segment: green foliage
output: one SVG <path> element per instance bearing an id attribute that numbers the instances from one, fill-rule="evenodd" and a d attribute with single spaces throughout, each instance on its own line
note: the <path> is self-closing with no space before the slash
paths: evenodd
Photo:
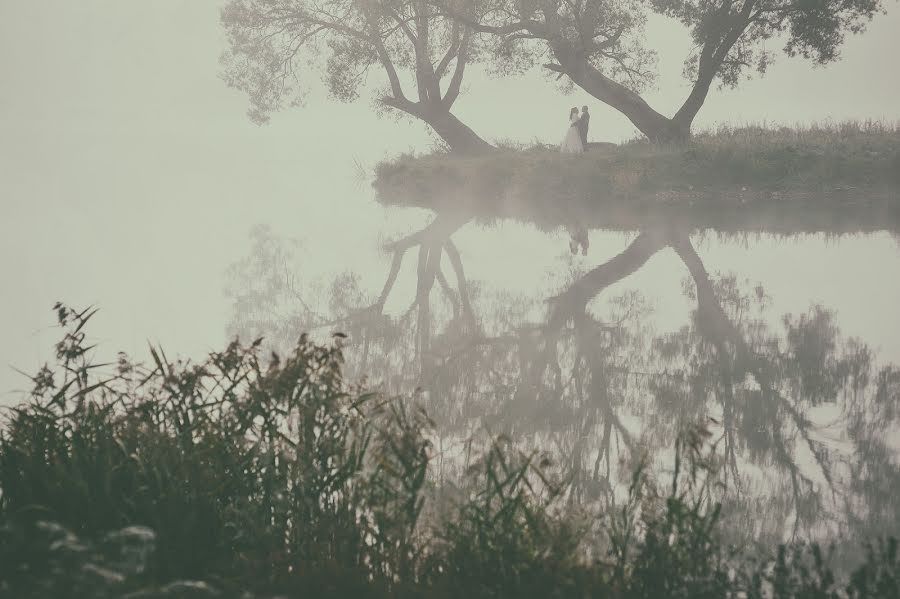
<path id="1" fill-rule="evenodd" d="M 554 4 L 539 0 L 456 0 L 443 2 L 452 14 L 463 14 L 465 23 L 475 23 L 477 30 L 489 34 L 494 46 L 491 55 L 494 69 L 500 73 L 522 72 L 547 61 L 547 46 L 559 56 L 572 52 L 576 52 L 607 77 L 635 91 L 644 89 L 655 80 L 656 53 L 643 39 L 648 12 L 642 3 L 631 1 L 592 0 L 588 2 Z"/>
<path id="2" fill-rule="evenodd" d="M 491 147 L 449 113 L 460 93 L 466 66 L 478 60 L 481 50 L 478 41 L 469 30 L 440 12 L 432 3 L 403 0 L 380 0 L 376 2 L 359 2 L 352 0 L 228 0 L 221 12 L 221 23 L 226 32 L 229 46 L 221 59 L 225 84 L 247 93 L 250 102 L 249 117 L 256 123 L 266 123 L 273 112 L 302 104 L 311 79 L 317 76 L 322 79 L 332 100 L 351 102 L 357 100 L 361 90 L 379 70 L 383 75 L 381 84 L 376 88 L 375 111 L 392 109 L 430 124 L 443 141 L 459 150 L 484 150 Z"/>
<path id="3" fill-rule="evenodd" d="M 790 56 L 800 55 L 821 65 L 835 60 L 846 35 L 860 33 L 876 13 L 883 12 L 883 0 L 672 0 L 633 1 L 629 0 L 593 0 L 563 3 L 537 0 L 455 0 L 442 2 L 450 14 L 493 39 L 497 48 L 492 56 L 500 72 L 519 71 L 540 64 L 584 89 L 598 100 L 621 112 L 650 140 L 683 142 L 690 138 L 691 125 L 715 81 L 733 88 L 747 72 L 764 73 L 774 58 L 768 41 L 777 36 L 785 40 L 784 53 Z M 656 78 L 656 50 L 644 40 L 645 26 L 651 13 L 675 19 L 689 31 L 694 43 L 684 62 L 684 75 L 692 82 L 689 94 L 670 119 L 652 108 L 637 94 Z"/>
<path id="4" fill-rule="evenodd" d="M 654 0 L 651 4 L 655 12 L 676 19 L 689 28 L 698 50 L 687 60 L 688 70 L 695 78 L 703 60 L 700 48 L 721 49 L 725 51 L 718 69 L 718 76 L 725 85 L 735 86 L 749 67 L 763 74 L 776 56 L 764 43 L 776 35 L 784 38 L 784 53 L 790 56 L 800 55 L 819 64 L 829 63 L 837 59 L 840 47 L 848 33 L 853 34 L 863 31 L 865 26 L 883 6 L 879 0 L 856 0 L 837 2 L 825 0 L 750 0 L 740 3 L 699 2 L 695 0 Z M 736 33 L 740 42 L 726 48 L 726 39 Z"/>
<path id="5" fill-rule="evenodd" d="M 342 383 L 340 348 L 316 346 L 303 337 L 286 360 L 274 356 L 266 369 L 259 362 L 256 343 L 247 349 L 233 342 L 224 352 L 212 354 L 203 364 L 171 363 L 161 350 L 151 348 L 155 367 L 146 370 L 121 359 L 112 378 L 93 383 L 83 328 L 91 314 L 59 307 L 60 324 L 69 329 L 57 350 L 59 370 L 43 369 L 35 378 L 31 401 L 15 410 L 0 440 L 0 508 L 5 522 L 30 524 L 37 518 L 55 521 L 81 535 L 91 536 L 131 525 L 149 526 L 158 537 L 153 572 L 161 579 L 202 576 L 225 580 L 248 578 L 279 589 L 300 568 L 312 571 L 336 563 L 363 571 L 359 576 L 390 576 L 404 566 L 400 558 L 418 516 L 425 426 L 399 406 L 386 409 L 375 395 L 358 393 Z M 388 444 L 386 436 L 402 442 Z"/>
<path id="6" fill-rule="evenodd" d="M 469 469 L 468 497 L 448 517 L 441 534 L 436 552 L 428 562 L 426 579 L 442 592 L 455 597 L 567 597 L 602 583 L 602 578 L 583 569 L 579 553 L 584 532 L 574 521 L 553 514 L 562 489 L 549 479 L 545 470 L 549 465 L 546 459 L 535 455 L 522 455 L 513 450 L 508 438 L 501 437 L 491 443 L 484 456 Z"/>
<path id="7" fill-rule="evenodd" d="M 620 512 L 613 528 L 616 559 L 616 581 L 627 589 L 626 596 L 649 599 L 655 597 L 690 598 L 721 597 L 731 589 L 727 574 L 729 565 L 725 562 L 715 531 L 721 510 L 712 493 L 715 468 L 713 451 L 704 454 L 704 443 L 711 435 L 704 427 L 691 427 L 678 437 L 675 449 L 675 463 L 670 492 L 662 497 L 656 492 L 647 493 L 643 466 L 636 469 L 629 495 L 629 500 Z M 634 528 L 643 533 L 643 538 L 635 543 Z"/>
<path id="8" fill-rule="evenodd" d="M 469 441 L 476 456 L 458 485 L 436 490 L 431 473 L 430 418 L 418 407 L 352 387 L 342 380 L 340 343 L 325 348 L 302 338 L 291 354 L 260 364 L 257 342 L 246 348 L 235 343 L 199 364 L 170 361 L 155 347 L 149 369 L 120 358 L 109 378 L 94 380 L 101 365 L 92 365 L 84 329 L 93 312 L 56 307 L 66 334 L 57 347 L 57 368 L 44 367 L 34 378 L 30 400 L 13 410 L 0 441 L 0 598 L 76 597 L 107 598 L 303 596 L 328 597 L 542 597 L 605 596 L 626 598 L 675 597 L 897 597 L 900 560 L 895 540 L 873 543 L 854 572 L 846 576 L 818 546 L 786 546 L 753 559 L 724 547 L 718 533 L 718 458 L 705 426 L 689 426 L 676 439 L 672 475 L 667 485 L 651 477 L 645 461 L 637 462 L 624 503 L 575 510 L 569 475 L 543 454 L 520 452 L 504 435 L 491 440 L 481 452 Z M 457 491 L 448 511 L 434 510 L 432 491 Z"/>

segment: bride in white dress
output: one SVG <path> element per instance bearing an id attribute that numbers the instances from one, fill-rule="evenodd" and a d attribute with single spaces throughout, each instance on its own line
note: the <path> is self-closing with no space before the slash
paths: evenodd
<path id="1" fill-rule="evenodd" d="M 560 148 L 561 153 L 584 153 L 584 148 L 581 139 L 578 127 L 579 115 L 577 108 L 572 108 L 570 112 L 570 125 L 562 142 Z"/>

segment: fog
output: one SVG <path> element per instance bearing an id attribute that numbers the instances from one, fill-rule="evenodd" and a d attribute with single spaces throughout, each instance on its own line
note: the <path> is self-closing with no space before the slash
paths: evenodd
<path id="1" fill-rule="evenodd" d="M 567 81 L 537 67 L 515 76 L 469 64 L 459 99 L 420 119 L 381 114 L 377 99 L 386 87 L 381 69 L 371 68 L 355 102 L 338 102 L 319 79 L 320 69 L 303 73 L 306 101 L 300 107 L 274 111 L 270 123 L 253 124 L 247 94 L 228 87 L 219 58 L 230 46 L 220 15 L 223 2 L 206 0 L 0 2 L 0 528 L 33 504 L 81 522 L 80 509 L 94 513 L 86 534 L 106 534 L 114 526 L 160 522 L 160 584 L 179 577 L 203 579 L 217 567 L 253 586 L 283 566 L 284 581 L 301 570 L 270 558 L 280 552 L 295 559 L 301 545 L 280 547 L 300 530 L 310 547 L 304 556 L 327 556 L 331 548 L 303 526 L 346 526 L 360 553 L 348 559 L 367 582 L 408 578 L 418 584 L 421 556 L 437 555 L 430 531 L 454 499 L 488 497 L 474 521 L 491 511 L 492 497 L 465 485 L 497 480 L 490 461 L 495 448 L 506 477 L 506 455 L 523 461 L 516 484 L 541 480 L 543 490 L 504 497 L 514 511 L 539 496 L 536 521 L 596 514 L 598 523 L 646 477 L 647 503 L 632 503 L 643 519 L 652 503 L 698 471 L 678 470 L 682 454 L 705 473 L 688 486 L 704 498 L 703 518 L 723 505 L 723 539 L 768 550 L 779 542 L 840 537 L 854 542 L 900 531 L 900 211 L 897 210 L 900 73 L 890 62 L 900 54 L 900 6 L 891 2 L 866 30 L 840 46 L 840 59 L 826 67 L 781 52 L 785 38 L 774 37 L 760 44 L 777 59 L 732 89 L 713 86 L 690 131 L 720 133 L 661 139 Z M 52 361 L 59 338 L 55 303 L 100 309 L 84 329 L 95 362 L 112 362 L 123 351 L 149 369 L 122 367 L 107 388 L 79 379 L 33 421 L 7 408 L 28 397 L 28 375 Z M 692 51 L 688 29 L 662 17 L 651 16 L 646 28 L 646 43 L 657 52 L 657 81 L 641 95 L 668 119 L 693 88 L 682 76 L 683 60 Z M 238 334 L 300 369 L 257 369 L 252 357 L 212 359 L 180 379 L 162 367 L 153 347 L 200 364 Z M 497 147 L 482 155 L 459 148 L 422 122 L 443 110 Z M 570 107 L 589 105 L 591 140 L 571 156 L 560 151 Z M 502 210 L 532 202 L 534 211 L 495 216 L 473 192 L 482 183 Z M 604 222 L 597 206 L 617 207 L 641 220 L 632 230 Z M 412 200 L 397 200 L 381 186 L 390 171 L 410 180 Z M 827 206 L 865 215 L 865 229 L 839 227 Z M 142 481 L 146 469 L 175 473 L 155 498 Z M 290 361 L 300 332 L 344 352 L 336 360 L 302 343 Z M 380 390 L 391 399 L 372 409 L 348 380 Z M 581 558 L 610 540 L 613 528 L 572 546 Z M 307 485 L 304 477 L 349 472 L 337 487 Z M 238 514 L 251 514 L 231 532 L 198 533 Z M 687 222 L 707 206 L 732 227 Z M 110 408 L 93 413 L 82 439 L 84 396 Z M 717 174 L 760 179 L 717 188 Z M 171 497 L 187 497 L 185 509 L 156 512 Z M 405 469 L 401 477 L 386 467 L 387 446 Z M 841 567 L 855 566 L 854 546 L 841 546 Z M 462 572 L 486 559 L 459 552 Z M 344 517 L 296 506 L 334 505 Z M 409 88 L 415 68 L 396 59 Z M 234 549 L 245 531 L 250 558 Z M 656 524 L 626 522 L 627 534 Z M 857 153 L 835 161 L 834 147 Z M 791 228 L 811 212 L 809 229 Z M 426 411 L 402 413 L 413 401 Z"/>
<path id="2" fill-rule="evenodd" d="M 0 389 L 22 388 L 25 381 L 8 367 L 31 370 L 48 357 L 56 333 L 50 308 L 56 300 L 102 308 L 91 332 L 103 346 L 141 355 L 147 340 L 159 341 L 173 352 L 194 356 L 222 344 L 230 307 L 222 292 L 225 268 L 247 252 L 250 226 L 267 222 L 281 235 L 301 239 L 315 256 L 311 271 L 356 269 L 377 286 L 386 263 L 377 251 L 378 239 L 425 221 L 425 214 L 389 213 L 372 201 L 368 181 L 357 172 L 399 152 L 427 150 L 434 141 L 420 123 L 374 116 L 368 97 L 350 105 L 334 102 L 313 80 L 305 107 L 275 115 L 268 126 L 258 127 L 245 118 L 246 98 L 220 81 L 218 58 L 224 47 L 216 3 L 163 0 L 147 3 L 88 0 L 84 2 L 1 3 L 0 12 L 0 220 L 3 342 L 0 351 Z M 827 119 L 900 119 L 900 76 L 879 58 L 900 52 L 900 13 L 891 6 L 889 14 L 875 19 L 866 35 L 849 39 L 838 63 L 818 69 L 799 59 L 780 57 L 765 77 L 745 82 L 736 90 L 714 91 L 699 119 L 701 128 L 719 123 L 808 123 Z M 896 243 L 884 234 L 875 239 L 840 242 L 813 241 L 777 250 L 777 261 L 764 245 L 709 255 L 710 262 L 767 281 L 786 310 L 821 300 L 839 311 L 848 330 L 877 341 L 893 356 L 900 356 L 896 332 L 900 284 L 883 273 L 900 271 Z M 591 103 L 595 138 L 612 141 L 634 138 L 635 132 L 625 119 L 578 91 L 567 95 L 539 73 L 497 80 L 478 71 L 470 73 L 456 113 L 486 138 L 556 142 L 567 106 Z M 566 242 L 512 224 L 493 231 L 464 230 L 461 252 L 473 256 L 471 277 L 496 279 L 497 284 L 526 287 L 534 280 L 533 264 L 550 265 Z M 660 80 L 648 99 L 663 110 L 686 93 L 678 66 L 690 40 L 678 26 L 653 21 L 648 36 L 660 53 Z M 638 286 L 676 277 L 662 259 Z M 802 289 L 792 285 L 798 267 L 806 279 Z M 834 285 L 835 277 L 853 276 L 853 283 Z M 622 247 L 625 239 L 610 237 L 608 247 Z M 591 258 L 604 255 L 596 243 Z"/>

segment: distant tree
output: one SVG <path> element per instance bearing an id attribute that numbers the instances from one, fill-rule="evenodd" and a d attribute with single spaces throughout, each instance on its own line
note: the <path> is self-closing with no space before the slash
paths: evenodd
<path id="1" fill-rule="evenodd" d="M 425 122 L 455 151 L 483 151 L 492 147 L 450 112 L 459 95 L 466 67 L 477 57 L 478 51 L 470 27 L 452 19 L 439 16 L 436 8 L 422 0 L 323 0 L 230 0 L 221 13 L 221 22 L 228 34 L 229 48 L 223 55 L 224 78 L 228 85 L 246 92 L 250 100 L 249 117 L 259 123 L 267 121 L 271 112 L 302 103 L 304 91 L 299 67 L 305 64 L 310 72 L 319 71 L 332 97 L 342 101 L 356 100 L 373 67 L 382 69 L 387 84 L 378 101 L 382 107 L 398 110 Z M 407 96 L 407 88 L 414 86 L 415 91 Z"/>
<path id="2" fill-rule="evenodd" d="M 883 11 L 883 0 L 650 0 L 646 3 L 633 0 L 434 0 L 444 3 L 443 13 L 453 15 L 479 33 L 493 35 L 498 48 L 494 54 L 501 67 L 524 68 L 550 58 L 545 67 L 564 76 L 596 98 L 621 112 L 648 138 L 664 141 L 683 140 L 690 137 L 691 125 L 704 102 L 714 81 L 728 87 L 737 86 L 743 74 L 753 70 L 763 74 L 774 57 L 769 40 L 776 38 L 783 42 L 783 52 L 790 56 L 798 55 L 822 65 L 836 60 L 846 34 L 862 32 L 875 13 Z M 643 39 L 644 25 L 650 12 L 676 19 L 688 29 L 695 44 L 686 60 L 684 74 L 693 83 L 687 97 L 671 118 L 652 108 L 639 94 L 653 79 L 655 54 L 647 49 Z"/>

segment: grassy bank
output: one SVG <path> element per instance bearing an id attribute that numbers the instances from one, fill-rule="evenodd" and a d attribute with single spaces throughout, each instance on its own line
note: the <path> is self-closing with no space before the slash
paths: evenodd
<path id="1" fill-rule="evenodd" d="M 442 154 L 404 156 L 378 166 L 374 185 L 380 203 L 421 207 L 442 211 L 460 211 L 482 221 L 510 218 L 532 223 L 545 230 L 579 223 L 596 229 L 635 230 L 662 223 L 694 229 L 713 229 L 725 232 L 755 231 L 780 233 L 900 230 L 900 126 L 851 123 L 802 129 L 726 128 L 699 134 L 686 146 L 663 146 L 641 141 L 593 148 L 582 156 L 561 156 L 555 147 L 505 148 L 487 156 L 465 157 Z"/>
<path id="2" fill-rule="evenodd" d="M 805 545 L 781 546 L 752 556 L 720 545 L 714 462 L 704 426 L 690 427 L 677 438 L 672 479 L 656 482 L 638 463 L 623 500 L 605 508 L 575 508 L 565 500 L 566 479 L 552 463 L 501 438 L 480 445 L 458 486 L 437 487 L 429 418 L 403 398 L 387 398 L 352 387 L 341 380 L 341 349 L 300 340 L 293 353 L 262 365 L 257 346 L 232 345 L 199 364 L 168 361 L 161 350 L 154 350 L 150 368 L 132 364 L 124 356 L 104 374 L 89 360 L 84 329 L 90 314 L 57 308 L 66 335 L 56 347 L 58 363 L 35 374 L 32 397 L 12 412 L 0 435 L 0 597 L 21 599 L 286 598 L 485 598 L 612 597 L 620 599 L 766 597 L 889 599 L 900 594 L 900 555 L 895 541 L 878 541 L 861 554 L 851 575 L 836 573 L 828 551 Z M 434 506 L 439 493 L 450 493 L 450 499 Z"/>

